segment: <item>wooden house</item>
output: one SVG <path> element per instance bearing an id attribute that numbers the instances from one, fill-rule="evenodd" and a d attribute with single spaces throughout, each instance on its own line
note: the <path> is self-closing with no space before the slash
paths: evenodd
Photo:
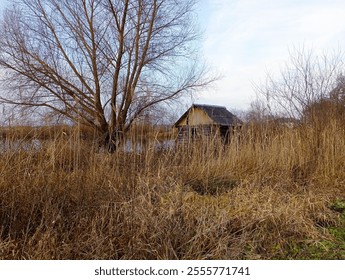
<path id="1" fill-rule="evenodd" d="M 196 140 L 205 137 L 220 136 L 226 144 L 231 140 L 231 136 L 242 126 L 242 121 L 224 107 L 221 106 L 193 104 L 179 119 L 174 125 L 178 130 L 178 142 L 184 142 L 192 140 Z"/>

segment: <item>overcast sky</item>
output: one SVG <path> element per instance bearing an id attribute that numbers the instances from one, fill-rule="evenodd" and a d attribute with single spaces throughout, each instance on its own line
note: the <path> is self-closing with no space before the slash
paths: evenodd
<path id="1" fill-rule="evenodd" d="M 277 73 L 289 56 L 289 49 L 303 47 L 312 48 L 317 52 L 331 52 L 341 49 L 345 50 L 345 0 L 339 0 L 202 0 L 200 5 L 199 20 L 205 32 L 202 44 L 203 56 L 217 71 L 223 75 L 223 79 L 217 82 L 215 88 L 201 95 L 195 102 L 223 105 L 232 109 L 246 109 L 255 95 L 252 84 L 263 82 L 266 72 Z"/>
<path id="2" fill-rule="evenodd" d="M 263 80 L 267 71 L 272 73 L 277 72 L 282 65 L 288 58 L 289 48 L 304 46 L 308 48 L 312 47 L 316 50 L 331 51 L 339 48 L 345 50 L 345 0 L 201 0 L 198 9 L 198 16 L 201 29 L 205 31 L 201 45 L 202 55 L 215 72 L 224 77 L 217 82 L 213 88 L 199 94 L 194 101 L 200 103 L 223 105 L 231 109 L 245 109 L 249 107 L 249 103 L 255 96 L 252 84 Z M 0 0 L 0 10 L 4 5 L 7 0 Z"/>

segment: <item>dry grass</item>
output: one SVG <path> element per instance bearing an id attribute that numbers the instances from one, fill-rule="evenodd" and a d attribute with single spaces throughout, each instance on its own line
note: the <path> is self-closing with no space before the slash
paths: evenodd
<path id="1" fill-rule="evenodd" d="M 42 143 L 38 148 L 13 140 L 15 147 L 0 151 L 0 259 L 251 259 L 294 258 L 288 249 L 292 246 L 309 244 L 333 238 L 325 228 L 339 224 L 339 214 L 331 210 L 330 204 L 337 198 L 344 199 L 345 135 L 344 127 L 332 122 L 320 132 L 311 127 L 302 127 L 294 129 L 263 127 L 247 127 L 241 136 L 240 144 L 235 141 L 225 148 L 216 141 L 163 150 L 155 148 L 155 137 L 150 142 L 141 140 L 144 150 L 111 154 L 101 152 L 72 133 L 55 137 Z"/>

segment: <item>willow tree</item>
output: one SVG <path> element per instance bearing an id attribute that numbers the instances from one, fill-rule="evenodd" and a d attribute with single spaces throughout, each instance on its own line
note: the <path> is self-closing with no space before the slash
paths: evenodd
<path id="1" fill-rule="evenodd" d="M 134 121 L 150 109 L 165 102 L 171 102 L 209 83 L 204 70 L 197 62 L 195 48 L 198 35 L 194 17 L 195 0 L 18 0 L 3 13 L 0 28 L 0 68 L 2 68 L 2 86 L 7 89 L 1 95 L 1 102 L 53 111 L 73 121 L 94 127 L 102 140 L 102 144 L 114 150 Z"/>

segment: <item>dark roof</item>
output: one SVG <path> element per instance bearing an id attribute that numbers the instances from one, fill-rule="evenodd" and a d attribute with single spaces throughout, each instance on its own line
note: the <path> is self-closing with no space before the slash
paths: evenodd
<path id="1" fill-rule="evenodd" d="M 298 119 L 289 117 L 279 117 L 275 119 L 274 120 L 280 123 L 299 123 L 300 121 Z"/>
<path id="2" fill-rule="evenodd" d="M 175 124 L 175 126 L 184 118 L 186 117 L 193 108 L 197 108 L 201 109 L 217 124 L 223 126 L 228 126 L 242 124 L 242 121 L 224 107 L 220 106 L 209 105 L 199 104 L 193 104 L 180 118 Z"/>

